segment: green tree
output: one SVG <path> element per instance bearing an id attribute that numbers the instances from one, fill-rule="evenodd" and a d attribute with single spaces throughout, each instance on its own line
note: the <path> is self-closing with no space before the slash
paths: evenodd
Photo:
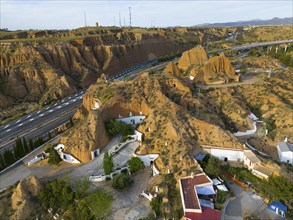
<path id="1" fill-rule="evenodd" d="M 23 144 L 20 138 L 18 136 L 15 142 L 15 149 L 17 153 L 16 152 L 17 158 L 21 158 L 26 155 L 24 148 L 23 149 Z"/>
<path id="2" fill-rule="evenodd" d="M 134 173 L 141 169 L 145 169 L 143 168 L 145 167 L 143 162 L 142 162 L 140 158 L 136 157 L 132 157 L 128 162 L 128 167 L 131 173 Z"/>
<path id="3" fill-rule="evenodd" d="M 89 196 L 84 199 L 94 214 L 96 220 L 97 219 L 106 219 L 106 217 L 110 215 L 112 208 L 112 196 L 103 191 L 97 189 L 89 194 Z M 86 218 L 81 218 L 84 219 Z"/>
<path id="4" fill-rule="evenodd" d="M 113 119 L 112 119 L 105 123 L 105 127 L 107 135 L 111 138 L 120 133 L 123 137 L 127 137 L 128 135 L 132 135 L 134 133 L 133 128 L 129 125 L 123 122 L 117 121 Z"/>
<path id="5" fill-rule="evenodd" d="M 206 167 L 206 172 L 210 175 L 214 176 L 218 176 L 220 173 L 220 160 L 217 158 L 212 156 L 209 160 Z"/>
<path id="6" fill-rule="evenodd" d="M 49 163 L 51 165 L 58 165 L 62 160 L 60 157 L 60 156 L 57 152 L 52 146 L 50 149 L 48 164 Z"/>
<path id="7" fill-rule="evenodd" d="M 105 175 L 107 175 L 111 173 L 113 168 L 113 161 L 112 156 L 110 156 L 107 150 L 104 154 L 103 162 L 103 166 Z"/>
<path id="8" fill-rule="evenodd" d="M 30 137 L 29 141 L 29 145 L 30 151 L 33 151 L 34 150 L 34 146 L 33 141 Z"/>
<path id="9" fill-rule="evenodd" d="M 51 134 L 52 133 L 48 132 L 48 140 L 51 140 L 52 136 L 51 138 Z"/>
<path id="10" fill-rule="evenodd" d="M 12 152 L 9 150 L 7 150 L 5 149 L 3 156 L 5 164 L 7 165 L 5 166 L 8 166 L 15 162 L 15 159 Z"/>
<path id="11" fill-rule="evenodd" d="M 0 152 L 0 170 L 2 170 L 6 167 L 5 164 L 2 154 Z"/>
<path id="12" fill-rule="evenodd" d="M 90 186 L 90 182 L 88 178 L 83 178 L 85 179 L 80 179 L 75 182 L 75 190 L 76 196 L 78 199 L 82 199 L 86 194 Z"/>
<path id="13" fill-rule="evenodd" d="M 151 206 L 153 211 L 155 212 L 157 216 L 160 216 L 161 215 L 162 203 L 162 199 L 159 197 L 156 197 L 152 198 L 152 199 L 150 203 Z"/>
<path id="14" fill-rule="evenodd" d="M 30 152 L 30 150 L 25 138 L 23 136 L 23 142 L 22 140 L 23 146 L 23 150 L 24 148 L 25 154 L 26 154 Z"/>
<path id="15" fill-rule="evenodd" d="M 133 182 L 129 176 L 124 174 L 125 173 L 121 173 L 116 175 L 113 177 L 112 183 L 112 187 L 118 190 L 123 190 L 125 188 L 129 187 Z"/>
<path id="16" fill-rule="evenodd" d="M 72 118 L 70 118 L 70 126 L 73 127 L 74 125 Z"/>
<path id="17" fill-rule="evenodd" d="M 277 176 L 273 177 L 269 177 L 268 181 L 267 182 L 265 181 L 263 182 L 260 188 L 260 190 L 262 193 L 270 198 L 270 200 L 281 200 L 288 201 L 292 199 L 293 197 L 293 183 L 287 179 L 283 176 Z"/>

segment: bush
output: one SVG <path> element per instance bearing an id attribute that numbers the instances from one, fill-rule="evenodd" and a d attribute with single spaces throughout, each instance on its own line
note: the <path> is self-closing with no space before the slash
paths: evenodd
<path id="1" fill-rule="evenodd" d="M 58 165 L 62 160 L 60 157 L 60 156 L 57 152 L 53 147 L 51 147 L 49 153 L 50 151 L 48 163 L 51 165 Z"/>
<path id="2" fill-rule="evenodd" d="M 143 162 L 142 162 L 140 158 L 136 157 L 132 157 L 128 162 L 128 167 L 131 173 L 134 173 L 140 170 L 140 169 L 144 169 L 144 167 L 145 167 Z"/>
<path id="3" fill-rule="evenodd" d="M 125 173 L 122 173 L 115 175 L 112 181 L 112 187 L 118 190 L 123 190 L 125 188 L 130 187 L 128 186 L 132 185 L 133 181 L 129 176 L 124 174 Z"/>
<path id="4" fill-rule="evenodd" d="M 157 214 L 155 215 L 159 216 L 161 215 L 162 199 L 160 197 L 155 197 L 151 200 L 150 204 L 152 208 L 152 210 Z"/>
<path id="5" fill-rule="evenodd" d="M 222 204 L 227 200 L 228 196 L 229 195 L 225 192 L 220 190 L 218 190 L 217 195 L 217 202 L 221 204 Z"/>
<path id="6" fill-rule="evenodd" d="M 111 119 L 111 120 L 105 123 L 105 127 L 107 135 L 111 138 L 120 133 L 121 133 L 124 138 L 128 136 L 128 135 L 132 135 L 134 133 L 133 128 L 129 125 L 125 123 Z"/>
<path id="7" fill-rule="evenodd" d="M 206 170 L 205 170 L 208 174 L 217 177 L 215 176 L 219 176 L 220 172 L 220 160 L 217 158 L 212 156 L 208 161 L 208 162 L 206 166 Z"/>
<path id="8" fill-rule="evenodd" d="M 109 175 L 112 172 L 113 168 L 113 161 L 112 156 L 110 156 L 107 150 L 104 154 L 103 162 L 103 166 L 105 175 Z"/>

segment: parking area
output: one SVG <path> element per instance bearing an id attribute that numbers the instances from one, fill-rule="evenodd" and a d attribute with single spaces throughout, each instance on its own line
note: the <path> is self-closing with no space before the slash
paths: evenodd
<path id="1" fill-rule="evenodd" d="M 266 219 L 264 220 L 271 219 L 283 219 L 282 217 L 275 214 L 268 210 L 266 205 L 263 200 L 260 196 L 255 194 L 251 191 L 249 190 L 245 190 L 245 191 L 238 185 L 231 180 L 229 180 L 228 185 L 231 190 L 234 194 L 234 197 L 230 199 L 230 201 L 226 207 L 224 218 L 226 220 L 240 220 L 244 218 L 245 217 L 255 217 L 258 219 Z"/>

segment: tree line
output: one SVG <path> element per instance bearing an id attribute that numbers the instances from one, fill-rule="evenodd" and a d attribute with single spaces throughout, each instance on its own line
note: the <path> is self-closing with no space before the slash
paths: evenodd
<path id="1" fill-rule="evenodd" d="M 31 139 L 31 138 L 27 141 L 24 137 L 22 138 L 17 137 L 17 138 L 14 145 L 12 150 L 7 150 L 6 148 L 2 154 L 0 152 L 0 171 L 12 164 L 43 144 L 45 143 L 44 139 L 41 137 L 36 138 L 35 140 Z M 47 140 L 51 139 L 51 134 L 48 134 L 48 136 Z"/>

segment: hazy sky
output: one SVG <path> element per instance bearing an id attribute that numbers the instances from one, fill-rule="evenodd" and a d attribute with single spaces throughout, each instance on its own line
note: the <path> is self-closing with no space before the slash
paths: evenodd
<path id="1" fill-rule="evenodd" d="M 275 17 L 292 17 L 293 6 L 291 0 L 286 1 L 278 0 L 271 1 L 257 0 L 252 0 L 248 1 L 240 0 L 232 1 L 228 0 L 224 1 L 212 1 L 208 0 L 204 1 L 107 1 L 90 0 L 92 1 L 78 0 L 73 1 L 67 0 L 62 1 L 54 0 L 37 0 L 33 1 L 19 0 L 0 0 L 1 12 L 1 28 L 7 28 L 12 30 L 19 29 L 70 29 L 84 26 L 84 10 L 86 14 L 87 25 L 93 26 L 97 20 L 101 25 L 110 26 L 114 25 L 114 16 L 115 18 L 115 24 L 119 26 L 119 11 L 121 14 L 121 23 L 124 24 L 124 18 L 127 25 L 129 24 L 129 18 L 128 9 L 131 5 L 132 19 L 132 26 L 139 26 L 148 27 L 152 24 L 162 27 L 171 26 L 190 26 L 203 23 L 209 23 L 233 21 L 257 19 L 269 19 Z"/>

